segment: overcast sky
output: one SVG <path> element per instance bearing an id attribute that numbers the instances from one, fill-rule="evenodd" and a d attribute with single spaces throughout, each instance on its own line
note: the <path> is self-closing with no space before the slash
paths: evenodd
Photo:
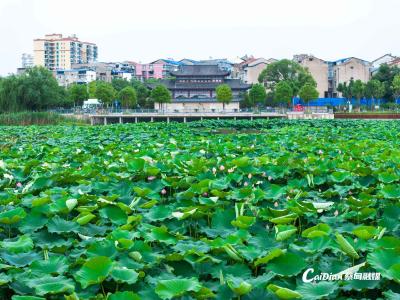
<path id="1" fill-rule="evenodd" d="M 400 43 L 398 31 L 400 27 L 400 0 L 394 0 L 205 0 L 198 1 L 178 0 L 148 0 L 142 1 L 122 0 L 0 0 L 0 29 L 2 40 L 0 51 L 0 75 L 15 72 L 21 63 L 20 54 L 33 52 L 33 39 L 41 37 L 48 33 L 76 34 L 82 40 L 96 43 L 99 48 L 99 61 L 117 61 L 128 60 L 140 62 L 148 62 L 161 58 L 191 58 L 195 59 L 220 58 L 232 58 L 246 54 L 268 58 L 291 58 L 293 54 L 306 53 L 328 60 L 334 60 L 345 57 L 354 56 L 368 60 L 372 60 L 386 53 L 400 55 Z"/>

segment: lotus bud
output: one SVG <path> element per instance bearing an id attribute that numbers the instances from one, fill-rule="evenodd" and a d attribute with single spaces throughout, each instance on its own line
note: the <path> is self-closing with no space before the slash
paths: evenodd
<path id="1" fill-rule="evenodd" d="M 354 240 L 354 243 L 357 243 L 358 241 L 358 239 L 356 237 Z"/>
<path id="2" fill-rule="evenodd" d="M 230 168 L 229 170 L 228 168 L 228 173 L 230 173 L 234 172 L 234 168 Z"/>
<path id="3" fill-rule="evenodd" d="M 148 179 L 150 181 L 154 180 L 155 179 L 157 178 L 154 176 L 149 176 Z"/>
<path id="4" fill-rule="evenodd" d="M 22 187 L 22 183 L 20 182 L 19 181 L 16 185 L 17 188 L 21 188 Z"/>
<path id="5" fill-rule="evenodd" d="M 225 169 L 225 168 L 222 164 L 219 168 L 220 171 L 224 171 Z"/>
<path id="6" fill-rule="evenodd" d="M 352 193 L 353 192 L 349 191 L 349 195 L 352 195 Z"/>
<path id="7" fill-rule="evenodd" d="M 322 155 L 324 153 L 322 152 L 324 151 L 320 150 L 319 149 L 318 154 Z"/>
<path id="8" fill-rule="evenodd" d="M 252 174 L 250 174 L 252 173 L 248 174 L 247 178 L 248 176 L 248 179 L 250 179 L 252 178 Z"/>
<path id="9" fill-rule="evenodd" d="M 205 191 L 202 195 L 205 197 L 209 196 L 208 195 L 207 191 L 206 193 Z"/>
<path id="10" fill-rule="evenodd" d="M 167 193 L 166 189 L 162 189 L 161 192 L 162 195 L 166 195 Z"/>
<path id="11" fill-rule="evenodd" d="M 272 177 L 270 176 L 268 176 L 268 180 L 271 181 L 272 179 Z"/>
<path id="12" fill-rule="evenodd" d="M 244 186 L 247 187 L 248 186 L 248 182 L 244 182 Z"/>
<path id="13" fill-rule="evenodd" d="M 335 217 L 338 216 L 339 213 L 338 210 L 335 210 L 334 215 Z"/>
<path id="14" fill-rule="evenodd" d="M 215 167 L 212 168 L 212 173 L 215 174 L 216 174 L 216 170 L 217 171 Z"/>
<path id="15" fill-rule="evenodd" d="M 279 203 L 278 205 L 278 202 L 274 202 L 274 207 L 278 207 Z"/>
<path id="16" fill-rule="evenodd" d="M 266 172 L 263 172 L 262 175 L 262 177 L 266 177 Z"/>
<path id="17" fill-rule="evenodd" d="M 352 157 L 350 157 L 349 160 L 352 161 Z"/>

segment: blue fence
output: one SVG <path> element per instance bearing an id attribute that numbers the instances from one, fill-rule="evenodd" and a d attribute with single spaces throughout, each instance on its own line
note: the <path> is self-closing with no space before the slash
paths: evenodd
<path id="1" fill-rule="evenodd" d="M 348 105 L 348 100 L 344 98 L 317 98 L 319 99 L 312 100 L 309 102 L 309 106 L 341 106 Z M 361 99 L 361 105 L 365 106 L 380 105 L 386 102 L 384 99 Z M 298 98 L 294 98 L 293 103 L 295 105 L 300 104 L 304 106 L 308 106 L 307 105 L 302 99 Z M 359 101 L 356 99 L 352 99 L 351 101 L 352 105 L 358 105 Z M 400 99 L 396 99 L 396 103 L 400 104 Z"/>

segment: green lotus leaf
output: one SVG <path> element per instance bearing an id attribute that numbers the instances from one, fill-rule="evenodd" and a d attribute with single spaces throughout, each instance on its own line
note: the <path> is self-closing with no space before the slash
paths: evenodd
<path id="1" fill-rule="evenodd" d="M 341 250 L 345 253 L 351 257 L 358 260 L 359 256 L 358 254 L 353 247 L 340 233 L 336 233 L 335 236 L 336 236 L 336 240 L 339 245 Z"/>
<path id="2" fill-rule="evenodd" d="M 288 252 L 278 256 L 270 261 L 269 262 L 266 267 L 268 270 L 272 271 L 277 274 L 283 276 L 291 276 L 296 275 L 302 271 L 307 265 L 305 261 L 302 257 L 298 255 L 293 253 Z"/>
<path id="3" fill-rule="evenodd" d="M 0 213 L 0 223 L 9 224 L 14 224 L 18 222 L 22 219 L 26 217 L 26 213 L 23 208 L 19 207 L 6 211 L 4 211 Z"/>
<path id="4" fill-rule="evenodd" d="M 4 273 L 0 273 L 0 286 L 1 286 L 11 281 L 12 280 L 11 276 L 7 275 Z"/>
<path id="5" fill-rule="evenodd" d="M 88 259 L 83 265 L 76 273 L 74 277 L 75 277 L 76 281 L 81 284 L 82 288 L 85 288 L 91 285 L 100 283 L 106 279 L 112 269 L 112 261 L 110 258 L 103 256 L 93 257 Z"/>
<path id="6" fill-rule="evenodd" d="M 391 300 L 399 300 L 400 298 L 400 293 L 394 293 L 393 291 L 389 290 L 384 292 L 383 291 L 383 296 L 384 294 L 386 298 L 384 299 Z"/>
<path id="7" fill-rule="evenodd" d="M 7 252 L 11 253 L 15 253 L 28 252 L 32 250 L 34 246 L 33 243 L 32 239 L 28 236 L 27 235 L 23 235 L 18 238 L 19 239 L 5 240 L 1 242 L 0 243 L 0 248 L 4 248 Z"/>
<path id="8" fill-rule="evenodd" d="M 267 286 L 267 289 L 274 293 L 279 299 L 289 300 L 292 299 L 298 299 L 302 298 L 302 295 L 299 293 L 290 289 L 283 287 L 278 286 L 273 284 L 271 284 Z"/>
<path id="9" fill-rule="evenodd" d="M 133 270 L 132 269 L 124 268 L 114 268 L 111 272 L 111 277 L 116 281 L 121 283 L 122 282 L 129 283 L 127 284 L 132 284 L 136 282 L 138 278 L 139 274 Z"/>
<path id="10" fill-rule="evenodd" d="M 394 249 L 376 249 L 372 252 L 367 255 L 367 262 L 376 270 L 382 274 L 382 276 L 391 280 L 394 280 L 400 283 L 400 248 Z"/>
<path id="11" fill-rule="evenodd" d="M 30 233 L 42 228 L 43 226 L 47 224 L 48 220 L 45 216 L 38 212 L 33 212 L 31 211 L 27 216 L 20 221 L 19 226 L 19 230 L 23 233 Z"/>
<path id="12" fill-rule="evenodd" d="M 337 183 L 341 183 L 347 180 L 352 178 L 352 176 L 350 172 L 342 171 L 336 171 L 331 174 L 330 177 L 332 181 Z"/>
<path id="13" fill-rule="evenodd" d="M 391 184 L 392 185 L 386 185 L 382 188 L 381 193 L 385 198 L 391 199 L 395 199 L 400 198 L 400 187 L 399 185 L 395 185 Z"/>
<path id="14" fill-rule="evenodd" d="M 141 298 L 136 294 L 132 292 L 126 291 L 122 292 L 117 292 L 108 296 L 108 300 L 141 300 Z"/>
<path id="15" fill-rule="evenodd" d="M 158 221 L 162 221 L 168 218 L 172 218 L 173 215 L 172 214 L 174 210 L 174 208 L 170 206 L 164 205 L 159 205 L 153 207 L 146 213 L 144 215 L 147 219 L 153 222 Z"/>
<path id="16" fill-rule="evenodd" d="M 302 232 L 302 236 L 306 238 L 313 238 L 317 237 L 326 236 L 331 232 L 331 230 L 330 226 L 326 224 L 321 223 L 306 229 Z"/>
<path id="17" fill-rule="evenodd" d="M 379 233 L 379 229 L 375 227 L 371 226 L 359 226 L 351 232 L 359 238 L 367 240 L 372 238 L 378 234 Z"/>
<path id="18" fill-rule="evenodd" d="M 266 199 L 271 199 L 276 200 L 280 198 L 284 195 L 286 191 L 286 187 L 285 186 L 281 186 L 274 184 L 270 184 L 266 190 L 265 191 L 265 195 L 264 195 Z"/>
<path id="19" fill-rule="evenodd" d="M 40 296 L 51 294 L 70 293 L 74 292 L 75 288 L 75 284 L 73 280 L 62 276 L 54 277 L 46 276 L 38 279 L 28 280 L 28 286 L 35 289 L 36 294 Z"/>
<path id="20" fill-rule="evenodd" d="M 309 299 L 311 300 L 325 298 L 330 297 L 328 296 L 336 291 L 337 291 L 338 287 L 339 287 L 337 282 L 336 282 L 320 281 L 322 282 L 312 283 L 304 283 L 296 289 L 297 292 L 301 294 L 304 299 Z"/>
<path id="21" fill-rule="evenodd" d="M 279 241 L 283 241 L 289 238 L 294 235 L 297 231 L 297 227 L 296 227 L 292 225 L 277 225 L 275 226 L 276 236 L 276 240 Z"/>
<path id="22" fill-rule="evenodd" d="M 400 178 L 399 176 L 393 173 L 389 172 L 381 172 L 383 173 L 379 173 L 378 178 L 381 182 L 388 184 L 398 181 Z"/>
<path id="23" fill-rule="evenodd" d="M 108 206 L 99 210 L 100 215 L 103 219 L 107 220 L 107 219 L 114 223 L 118 225 L 121 225 L 126 224 L 127 220 L 127 216 L 125 212 L 120 208 L 116 206 Z"/>
<path id="24" fill-rule="evenodd" d="M 30 268 L 33 273 L 40 274 L 57 274 L 59 275 L 63 274 L 67 271 L 69 267 L 69 263 L 67 258 L 63 256 L 59 256 L 51 255 L 48 260 L 37 260 L 33 262 L 32 263 L 30 267 Z"/>
<path id="25" fill-rule="evenodd" d="M 48 223 L 47 226 L 49 232 L 52 233 L 56 233 L 73 232 L 77 233 L 79 230 L 79 226 L 76 222 L 68 221 L 65 220 L 58 216 L 54 216 L 56 217 L 51 218 Z"/>
<path id="26" fill-rule="evenodd" d="M 21 296 L 13 295 L 11 299 L 14 300 L 46 300 L 46 299 L 42 297 L 32 296 Z"/>
<path id="27" fill-rule="evenodd" d="M 79 215 L 77 219 L 76 218 L 76 222 L 80 225 L 82 225 L 82 226 L 87 224 L 96 217 L 94 214 L 88 213 L 87 214 L 83 214 Z"/>
<path id="28" fill-rule="evenodd" d="M 150 233 L 145 237 L 147 237 L 149 241 L 156 241 L 164 243 L 169 245 L 174 244 L 176 244 L 177 240 L 177 238 L 173 235 L 169 233 L 167 228 L 164 226 L 160 227 L 156 227 L 152 229 Z"/>
<path id="29" fill-rule="evenodd" d="M 43 257 L 39 254 L 34 252 L 22 253 L 10 254 L 3 252 L 1 254 L 0 252 L 0 257 L 6 262 L 11 265 L 18 267 L 23 267 L 31 264 L 33 261 L 41 259 Z"/>
<path id="30" fill-rule="evenodd" d="M 273 259 L 282 255 L 285 253 L 285 250 L 284 250 L 277 248 L 272 250 L 265 256 L 260 258 L 259 258 L 254 262 L 255 266 L 257 266 L 261 264 L 266 264 Z"/>
<path id="31" fill-rule="evenodd" d="M 158 296 L 162 299 L 171 299 L 174 297 L 184 296 L 188 292 L 199 292 L 202 287 L 198 280 L 199 279 L 193 278 L 181 278 L 166 280 L 159 280 L 156 286 L 155 291 Z"/>
<path id="32" fill-rule="evenodd" d="M 144 169 L 145 161 L 144 159 L 140 158 L 134 158 L 136 159 L 132 159 L 128 161 L 127 162 L 127 167 L 128 171 L 133 172 L 139 172 L 143 170 Z"/>
<path id="33" fill-rule="evenodd" d="M 296 218 L 297 220 L 298 215 L 296 214 L 287 214 L 289 215 L 279 216 L 281 217 L 272 218 L 271 217 L 270 222 L 277 224 L 285 224 L 292 223 Z"/>
<path id="34" fill-rule="evenodd" d="M 253 225 L 255 223 L 256 219 L 255 217 L 245 216 L 238 216 L 235 220 L 231 221 L 231 223 L 232 225 L 241 229 L 246 229 Z"/>
<path id="35" fill-rule="evenodd" d="M 247 294 L 251 291 L 253 287 L 252 286 L 249 282 L 245 281 L 240 278 L 233 277 L 229 277 L 227 280 L 227 283 L 230 289 L 237 295 L 243 295 Z"/>

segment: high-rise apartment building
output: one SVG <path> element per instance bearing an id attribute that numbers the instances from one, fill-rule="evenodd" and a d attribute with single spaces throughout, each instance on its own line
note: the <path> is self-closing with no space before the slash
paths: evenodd
<path id="1" fill-rule="evenodd" d="M 23 53 L 21 57 L 21 67 L 25 69 L 28 68 L 33 67 L 34 64 L 33 59 L 33 54 Z"/>
<path id="2" fill-rule="evenodd" d="M 44 38 L 34 39 L 34 65 L 43 66 L 51 70 L 62 69 L 70 69 L 72 64 L 91 63 L 95 62 L 97 60 L 98 50 L 96 44 L 81 41 L 74 35 L 67 37 L 63 37 L 62 34 L 47 34 Z"/>

